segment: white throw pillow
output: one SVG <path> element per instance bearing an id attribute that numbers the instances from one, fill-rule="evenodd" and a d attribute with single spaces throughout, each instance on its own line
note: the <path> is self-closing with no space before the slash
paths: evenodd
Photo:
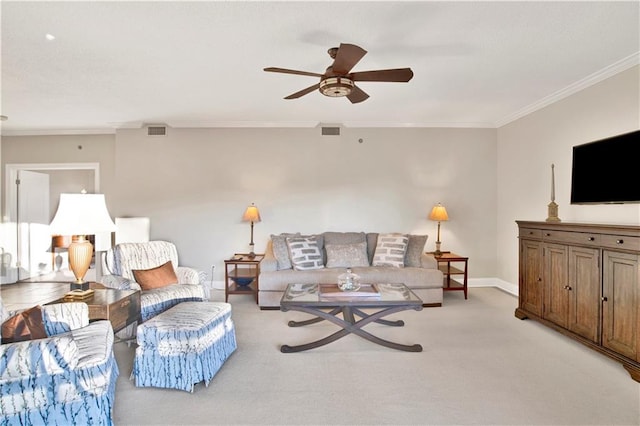
<path id="1" fill-rule="evenodd" d="M 408 243 L 408 236 L 405 234 L 391 233 L 393 234 L 379 234 L 378 237 L 372 265 L 375 266 L 381 266 L 404 267 L 404 259 Z"/>
<path id="2" fill-rule="evenodd" d="M 329 244 L 325 245 L 327 256 L 327 262 L 326 266 L 329 268 L 334 267 L 350 267 L 369 266 L 366 246 L 366 242 L 361 243 L 347 244 Z"/>
<path id="3" fill-rule="evenodd" d="M 315 236 L 311 236 L 309 237 L 287 237 L 286 240 L 290 255 L 291 261 L 295 270 L 303 270 L 320 269 L 324 268 L 322 254 Z"/>

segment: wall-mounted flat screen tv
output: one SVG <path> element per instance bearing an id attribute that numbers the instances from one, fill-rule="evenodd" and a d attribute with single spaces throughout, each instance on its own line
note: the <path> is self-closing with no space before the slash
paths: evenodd
<path id="1" fill-rule="evenodd" d="M 573 154 L 571 188 L 571 204 L 635 203 L 640 203 L 640 130 L 619 135 L 585 144 L 573 146 Z"/>

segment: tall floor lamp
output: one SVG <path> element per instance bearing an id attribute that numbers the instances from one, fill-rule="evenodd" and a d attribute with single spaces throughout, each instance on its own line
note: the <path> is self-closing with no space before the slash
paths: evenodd
<path id="1" fill-rule="evenodd" d="M 438 222 L 437 233 L 437 241 L 435 242 L 436 248 L 434 252 L 434 256 L 441 256 L 443 252 L 440 249 L 441 245 L 440 236 L 440 221 L 448 221 L 448 215 L 446 210 L 444 206 L 440 203 L 439 203 L 433 207 L 429 216 L 429 220 L 433 220 Z"/>
<path id="2" fill-rule="evenodd" d="M 249 245 L 250 249 L 249 257 L 254 259 L 255 255 L 254 248 L 253 232 L 254 222 L 260 222 L 261 220 L 260 214 L 258 209 L 253 202 L 250 206 L 248 206 L 243 215 L 242 220 L 246 222 L 250 222 L 251 226 L 251 240 Z"/>
<path id="3" fill-rule="evenodd" d="M 89 268 L 93 253 L 93 246 L 85 236 L 113 232 L 116 228 L 107 209 L 104 194 L 72 194 L 62 193 L 60 197 L 58 209 L 55 216 L 50 225 L 50 231 L 52 235 L 72 235 L 72 242 L 68 248 L 69 262 L 70 268 L 74 275 L 76 280 L 71 283 L 71 290 L 89 290 L 89 283 L 84 278 Z"/>

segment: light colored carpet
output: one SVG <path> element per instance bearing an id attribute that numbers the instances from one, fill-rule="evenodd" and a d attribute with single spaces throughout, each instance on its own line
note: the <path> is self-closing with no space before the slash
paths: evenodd
<path id="1" fill-rule="evenodd" d="M 400 352 L 374 344 L 352 334 L 331 344 L 308 352 L 285 354 L 279 352 L 279 345 L 304 343 L 332 333 L 337 328 L 327 322 L 300 328 L 288 328 L 287 320 L 307 317 L 302 313 L 259 310 L 251 298 L 244 295 L 230 296 L 239 347 L 207 387 L 199 383 L 192 394 L 175 390 L 135 387 L 129 377 L 135 348 L 120 343 L 115 346 L 121 374 L 117 385 L 114 422 L 118 425 L 137 424 L 485 424 L 585 425 L 590 424 L 640 424 L 640 384 L 632 380 L 621 365 L 535 322 L 517 320 L 513 314 L 518 299 L 494 288 L 472 288 L 466 301 L 461 293 L 445 293 L 444 307 L 402 312 L 388 318 L 403 318 L 406 325 L 399 329 L 371 323 L 366 329 L 381 337 L 407 344 L 420 343 L 425 349 L 420 353 Z M 215 292 L 213 300 L 220 300 L 221 292 Z"/>

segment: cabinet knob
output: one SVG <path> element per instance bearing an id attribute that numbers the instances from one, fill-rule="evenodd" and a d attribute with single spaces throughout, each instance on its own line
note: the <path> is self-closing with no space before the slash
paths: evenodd
<path id="1" fill-rule="evenodd" d="M 618 239 L 617 241 L 616 239 L 616 244 L 623 244 L 624 242 L 624 240 L 622 239 Z"/>
<path id="2" fill-rule="evenodd" d="M 608 298 L 607 297 L 603 297 L 602 296 L 601 301 L 606 302 L 608 301 Z"/>
<path id="3" fill-rule="evenodd" d="M 551 236 L 551 234 L 549 233 L 545 233 L 545 236 Z"/>
<path id="4" fill-rule="evenodd" d="M 540 276 L 537 281 L 540 282 L 542 281 L 542 279 Z"/>
<path id="5" fill-rule="evenodd" d="M 589 236 L 588 241 L 593 241 L 596 239 L 594 237 L 590 237 Z"/>

